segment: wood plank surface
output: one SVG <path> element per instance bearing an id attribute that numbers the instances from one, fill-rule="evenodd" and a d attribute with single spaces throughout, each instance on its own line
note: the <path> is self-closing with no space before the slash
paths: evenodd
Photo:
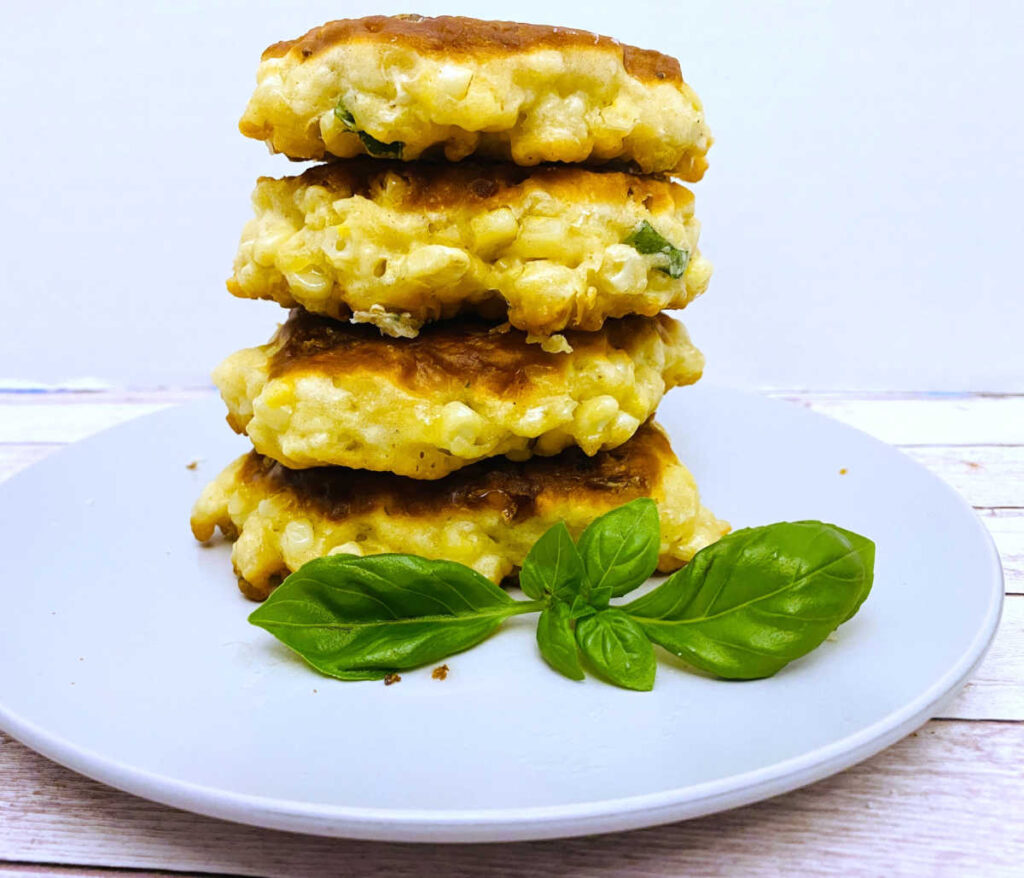
<path id="1" fill-rule="evenodd" d="M 983 509 L 978 511 L 979 515 L 992 535 L 1002 561 L 1007 594 L 1024 594 L 1024 509 Z"/>
<path id="2" fill-rule="evenodd" d="M 769 395 L 786 399 L 839 420 L 891 444 L 967 445 L 984 444 L 1024 444 L 1024 395 L 956 394 L 828 393 L 776 391 Z"/>
<path id="3" fill-rule="evenodd" d="M 772 394 L 836 418 L 894 444 L 945 479 L 971 502 L 992 534 L 1003 561 L 1008 596 L 1000 629 L 989 655 L 959 697 L 921 731 L 861 765 L 805 789 L 735 811 L 665 827 L 587 839 L 490 846 L 411 846 L 319 839 L 239 826 L 170 809 L 118 792 L 61 768 L 0 734 L 0 876 L 222 874 L 282 876 L 549 875 L 589 876 L 750 875 L 1024 875 L 1024 566 L 1024 395 L 877 394 L 776 391 Z M 84 393 L 0 393 L 0 481 L 69 442 L 163 406 L 211 395 L 209 388 L 172 391 L 107 391 Z"/>
<path id="4" fill-rule="evenodd" d="M 711 876 L 854 875 L 1019 876 L 1024 844 L 1019 804 L 1024 756 L 1024 724 L 935 722 L 860 766 L 793 793 L 737 810 L 664 827 L 583 839 L 496 845 L 401 845 L 304 837 L 197 817 L 131 797 L 65 771 L 9 740 L 0 745 L 0 788 L 19 793 L 3 809 L 0 858 L 25 862 L 37 861 L 298 878 L 305 876 L 523 876 Z"/>
<path id="5" fill-rule="evenodd" d="M 902 446 L 902 451 L 940 476 L 975 507 L 1024 507 L 1024 446 Z"/>
<path id="6" fill-rule="evenodd" d="M 975 719 L 1024 721 L 1024 595 L 1013 595 L 1006 598 L 999 628 L 988 653 L 981 665 L 954 701 L 938 715 L 947 719 Z"/>

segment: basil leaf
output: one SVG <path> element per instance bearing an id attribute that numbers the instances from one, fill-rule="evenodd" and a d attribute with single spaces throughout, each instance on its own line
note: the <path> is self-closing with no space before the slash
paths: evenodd
<path id="1" fill-rule="evenodd" d="M 646 691 L 653 689 L 656 670 L 656 662 L 651 642 L 639 624 L 617 608 L 607 608 L 578 621 L 576 625 L 576 639 L 582 652 L 594 670 L 610 682 L 625 688 Z"/>
<path id="2" fill-rule="evenodd" d="M 571 625 L 569 605 L 556 599 L 540 614 L 536 635 L 539 649 L 543 658 L 556 671 L 573 680 L 583 680 L 585 676 L 579 659 L 577 645 Z"/>
<path id="3" fill-rule="evenodd" d="M 644 582 L 655 571 L 660 551 L 660 529 L 656 504 L 648 498 L 640 498 L 617 508 L 593 521 L 583 532 L 578 542 L 578 551 L 582 558 L 590 595 L 601 595 L 602 587 L 611 586 L 611 596 L 623 596 Z"/>
<path id="4" fill-rule="evenodd" d="M 370 155 L 377 157 L 401 158 L 404 144 L 401 140 L 388 143 L 380 141 L 358 128 L 354 116 L 340 98 L 334 109 L 334 115 L 348 130 L 354 132 L 359 138 Z"/>
<path id="5" fill-rule="evenodd" d="M 639 253 L 647 255 L 654 254 L 664 254 L 667 258 L 667 264 L 658 268 L 672 278 L 677 279 L 683 276 L 689 263 L 690 255 L 688 251 L 676 247 L 654 229 L 648 221 L 643 220 L 623 242 L 634 247 Z"/>
<path id="6" fill-rule="evenodd" d="M 598 610 L 582 595 L 576 595 L 573 600 L 570 606 L 570 619 L 577 620 L 594 614 Z"/>
<path id="7" fill-rule="evenodd" d="M 481 642 L 509 616 L 541 609 L 536 603 L 516 601 L 477 572 L 457 563 L 396 554 L 354 558 L 326 557 L 309 562 L 287 578 L 249 618 L 250 622 L 267 630 L 323 673 L 345 679 L 383 676 L 382 672 L 407 669 L 438 660 Z"/>
<path id="8" fill-rule="evenodd" d="M 656 589 L 622 608 L 640 624 L 650 639 L 696 667 L 728 679 L 752 679 L 773 675 L 787 663 L 815 649 L 837 626 L 852 616 L 870 591 L 874 559 L 874 544 L 869 539 L 821 522 L 805 521 L 776 524 L 738 531 L 699 551 L 690 564 Z"/>
<path id="9" fill-rule="evenodd" d="M 363 681 L 384 679 L 390 672 L 386 670 L 366 669 L 368 670 L 344 671 L 334 671 L 330 673 L 330 676 L 346 681 Z"/>
<path id="10" fill-rule="evenodd" d="M 546 595 L 553 595 L 564 601 L 570 602 L 579 593 L 584 576 L 583 563 L 576 546 L 564 522 L 559 522 L 543 534 L 530 550 L 523 563 L 520 575 L 520 586 L 525 594 L 534 599 L 541 599 Z"/>
<path id="11" fill-rule="evenodd" d="M 355 132 L 363 144 L 367 152 L 371 155 L 377 157 L 401 158 L 404 147 L 404 143 L 400 141 L 395 141 L 386 143 L 376 139 L 364 131 L 359 130 Z"/>
<path id="12" fill-rule="evenodd" d="M 875 546 L 874 542 L 854 532 L 832 525 L 835 529 L 848 539 L 863 560 L 865 568 L 864 580 L 859 595 L 847 615 L 842 619 L 840 624 L 847 621 L 855 615 L 870 593 L 873 583 L 873 576 L 875 556 Z"/>
<path id="13" fill-rule="evenodd" d="M 354 132 L 357 128 L 353 114 L 347 108 L 340 98 L 334 109 L 334 116 L 348 129 Z"/>

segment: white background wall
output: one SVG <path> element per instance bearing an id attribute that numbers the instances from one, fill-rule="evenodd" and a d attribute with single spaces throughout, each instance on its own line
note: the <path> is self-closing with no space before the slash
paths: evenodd
<path id="1" fill-rule="evenodd" d="M 262 48 L 331 18 L 404 11 L 524 20 L 588 28 L 680 57 L 684 76 L 702 96 L 716 141 L 707 178 L 696 189 L 705 250 L 718 268 L 709 293 L 686 312 L 686 322 L 709 358 L 709 380 L 760 387 L 1024 390 L 1022 135 L 1024 128 L 1024 3 L 741 2 L 697 0 L 661 4 L 636 0 L 572 4 L 467 2 L 241 2 L 216 5 L 167 1 L 155 3 L 5 3 L 0 6 L 0 167 L 0 378 L 54 382 L 85 375 L 127 386 L 202 384 L 218 359 L 238 347 L 263 342 L 282 312 L 274 305 L 232 299 L 223 288 L 256 175 L 290 173 L 295 167 L 236 133 Z"/>

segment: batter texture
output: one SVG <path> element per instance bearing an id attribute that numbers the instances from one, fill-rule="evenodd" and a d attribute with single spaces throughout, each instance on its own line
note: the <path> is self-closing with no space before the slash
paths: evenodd
<path id="1" fill-rule="evenodd" d="M 690 190 L 663 178 L 554 166 L 526 169 L 507 164 L 406 164 L 365 159 L 314 167 L 298 177 L 260 179 L 253 197 L 255 216 L 245 227 L 228 288 L 236 296 L 271 300 L 341 319 L 372 323 L 391 336 L 413 336 L 424 323 L 468 312 L 503 320 L 541 337 L 569 328 L 596 330 L 608 318 L 684 307 L 707 288 L 712 266 L 698 251 L 699 227 Z"/>
<path id="2" fill-rule="evenodd" d="M 608 321 L 600 331 L 565 333 L 572 352 L 548 353 L 519 331 L 464 318 L 430 325 L 414 340 L 384 337 L 372 327 L 344 324 L 296 310 L 267 345 L 235 352 L 213 374 L 229 410 L 228 424 L 249 436 L 258 452 L 294 468 L 333 465 L 395 473 L 418 479 L 436 479 L 479 460 L 502 455 L 515 459 L 553 455 L 574 444 L 588 456 L 622 444 L 653 414 L 667 388 L 696 382 L 705 362 L 681 323 L 665 315 Z"/>

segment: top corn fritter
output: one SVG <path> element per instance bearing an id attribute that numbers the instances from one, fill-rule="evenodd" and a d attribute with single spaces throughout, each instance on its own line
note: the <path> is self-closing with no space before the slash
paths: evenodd
<path id="1" fill-rule="evenodd" d="M 239 124 L 241 132 L 294 159 L 321 159 L 327 154 L 345 158 L 362 154 L 407 160 L 435 156 L 457 161 L 472 154 L 528 165 L 554 161 L 599 164 L 614 160 L 634 165 L 644 173 L 669 172 L 689 181 L 700 180 L 707 166 L 705 155 L 712 141 L 698 97 L 682 78 L 677 60 L 581 30 L 453 17 L 426 18 L 412 15 L 335 21 L 316 28 L 296 40 L 274 44 L 263 53 L 255 91 Z"/>

